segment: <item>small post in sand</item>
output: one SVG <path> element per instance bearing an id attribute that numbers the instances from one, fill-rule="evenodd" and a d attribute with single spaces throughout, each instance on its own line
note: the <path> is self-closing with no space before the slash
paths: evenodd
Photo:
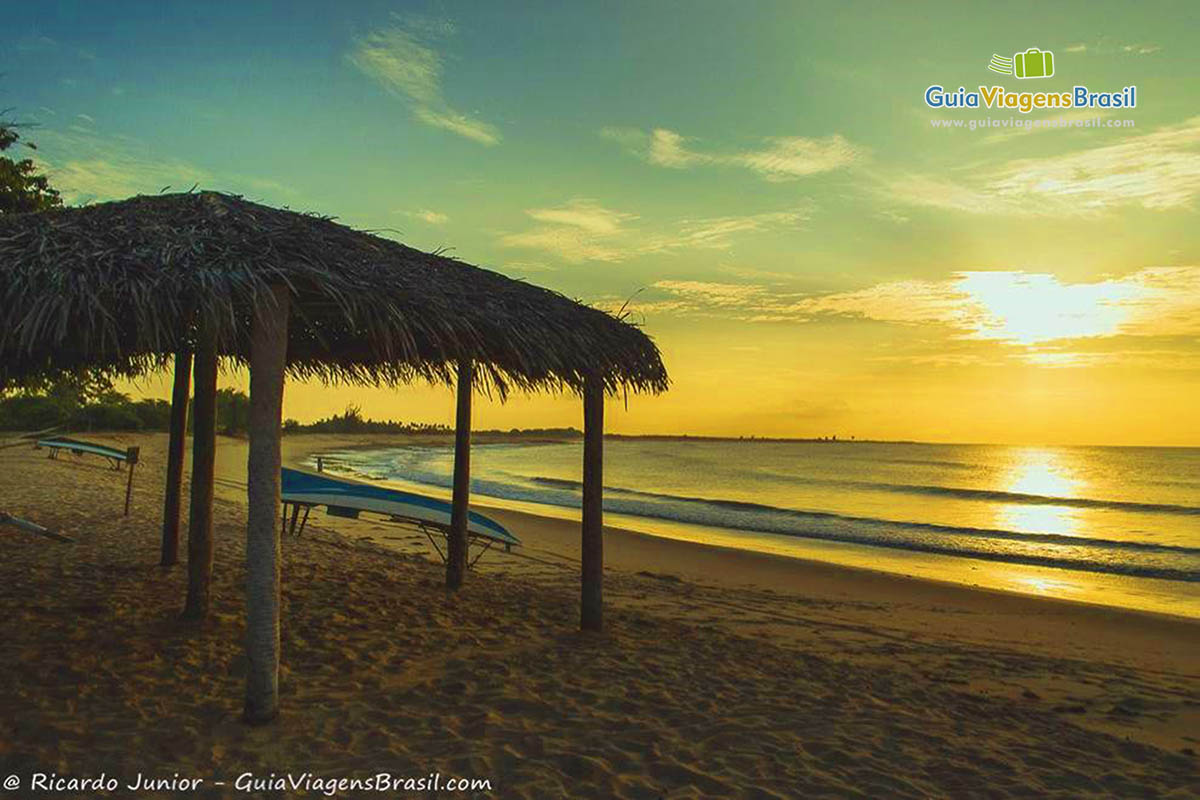
<path id="1" fill-rule="evenodd" d="M 170 418 L 161 553 L 160 566 L 171 566 L 177 563 L 178 558 L 182 484 L 189 391 L 191 379 L 191 352 L 182 349 L 175 354 L 173 391 Z"/>
<path id="2" fill-rule="evenodd" d="M 461 587 L 465 577 L 468 555 L 468 537 L 470 469 L 471 408 L 474 365 L 470 360 L 459 361 L 458 370 L 455 446 L 451 527 L 448 537 L 446 584 L 448 590 L 454 591 Z"/>
<path id="3" fill-rule="evenodd" d="M 215 455 L 216 393 L 218 366 L 218 356 L 215 338 L 209 330 L 199 332 L 194 368 L 193 445 L 188 540 L 188 592 L 183 617 L 190 620 L 202 620 L 208 612 L 213 556 L 213 511 Z"/>
<path id="4" fill-rule="evenodd" d="M 287 360 L 289 289 L 277 283 L 255 310 L 250 330 L 250 388 L 248 482 L 248 516 L 246 550 L 246 638 L 247 676 L 243 720 L 250 724 L 263 724 L 275 718 L 279 711 L 278 684 L 280 653 L 280 529 L 276 522 L 280 516 L 282 401 Z"/>
<path id="5" fill-rule="evenodd" d="M 124 516 L 128 516 L 130 507 L 133 481 L 134 470 L 139 458 L 140 452 L 140 447 L 129 447 L 126 452 L 126 462 L 128 466 L 127 488 L 125 497 Z"/>
<path id="6" fill-rule="evenodd" d="M 583 390 L 584 424 L 581 553 L 581 630 L 598 631 L 602 630 L 603 538 L 603 511 L 602 507 L 603 467 L 604 386 L 602 379 L 596 376 L 588 376 Z"/>

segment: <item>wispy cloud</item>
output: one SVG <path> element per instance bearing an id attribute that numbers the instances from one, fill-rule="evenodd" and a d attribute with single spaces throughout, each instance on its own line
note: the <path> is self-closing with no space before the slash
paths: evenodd
<path id="1" fill-rule="evenodd" d="M 1126 54 L 1131 55 L 1151 55 L 1161 51 L 1161 46 L 1156 44 L 1144 42 L 1122 43 L 1106 39 L 1102 39 L 1093 43 L 1079 42 L 1074 43 L 1064 48 L 1065 52 L 1075 54 L 1088 53 L 1098 55 Z"/>
<path id="2" fill-rule="evenodd" d="M 843 137 L 837 134 L 821 139 L 794 137 L 768 139 L 767 146 L 762 149 L 744 152 L 730 157 L 731 163 L 741 164 L 771 181 L 785 181 L 808 175 L 831 171 L 848 165 L 860 159 L 863 154 L 860 149 L 852 145 Z"/>
<path id="3" fill-rule="evenodd" d="M 760 302 L 767 291 L 762 286 L 753 285 L 722 283 L 718 282 L 663 280 L 652 285 L 677 297 L 688 298 L 706 306 L 722 308 L 739 307 Z"/>
<path id="4" fill-rule="evenodd" d="M 1127 44 L 1122 46 L 1123 52 L 1139 55 L 1149 55 L 1158 52 L 1162 47 L 1152 44 L 1145 44 L 1139 43 L 1137 44 Z"/>
<path id="5" fill-rule="evenodd" d="M 729 247 L 735 238 L 742 235 L 798 227 L 810 214 L 808 208 L 759 214 L 679 220 L 665 231 L 637 225 L 638 215 L 608 209 L 589 199 L 574 199 L 561 206 L 526 210 L 526 215 L 540 224 L 529 231 L 504 234 L 500 239 L 501 246 L 545 251 L 572 263 L 591 261 L 619 262 L 639 255 L 670 252 L 685 248 L 722 249 Z"/>
<path id="6" fill-rule="evenodd" d="M 416 119 L 426 124 L 486 145 L 494 145 L 500 141 L 500 135 L 494 126 L 452 108 L 444 98 L 442 92 L 443 59 L 430 40 L 447 35 L 453 28 L 446 25 L 416 25 L 409 23 L 371 32 L 356 41 L 347 58 L 351 64 L 376 81 L 392 94 L 408 102 Z"/>
<path id="7" fill-rule="evenodd" d="M 696 247 L 716 249 L 724 249 L 730 246 L 735 236 L 752 233 L 760 233 L 772 230 L 795 230 L 811 216 L 811 207 L 804 207 L 799 209 L 775 212 L 684 220 L 679 224 L 677 233 L 662 240 L 657 249 L 672 249 L 678 247 Z"/>
<path id="8" fill-rule="evenodd" d="M 155 156 L 127 142 L 108 138 L 73 127 L 65 132 L 48 129 L 39 131 L 39 164 L 49 175 L 52 185 L 59 189 L 67 203 L 74 204 L 119 199 L 142 193 L 154 194 L 169 186 L 177 190 L 186 190 L 195 184 L 212 185 L 215 177 L 210 171 L 180 159 Z"/>
<path id="9" fill-rule="evenodd" d="M 1045 213 L 1045 208 L 1024 207 L 1007 199 L 998 196 L 983 186 L 973 186 L 955 179 L 917 174 L 905 174 L 886 179 L 878 191 L 884 200 L 919 206 L 964 212 L 974 214 L 1006 214 L 1021 215 Z"/>
<path id="10" fill-rule="evenodd" d="M 127 137 L 105 135 L 93 129 L 71 126 L 64 130 L 43 127 L 37 132 L 39 148 L 36 159 L 40 169 L 47 173 L 53 186 L 58 188 L 67 204 L 76 204 L 121 199 L 138 194 L 156 194 L 168 187 L 173 191 L 186 191 L 197 183 L 201 187 L 245 192 L 255 197 L 263 193 L 278 197 L 290 194 L 290 190 L 276 181 L 260 177 L 213 171 L 181 159 L 153 154 L 143 143 Z"/>
<path id="11" fill-rule="evenodd" d="M 577 229 L 593 235 L 606 236 L 618 233 L 624 221 L 636 219 L 636 216 L 607 209 L 589 200 L 577 200 L 571 201 L 564 206 L 555 208 L 533 209 L 527 211 L 528 216 L 540 222 Z"/>
<path id="12" fill-rule="evenodd" d="M 883 209 L 875 213 L 876 217 L 897 225 L 907 224 L 911 221 L 910 217 L 892 209 Z"/>
<path id="13" fill-rule="evenodd" d="M 627 241 L 633 234 L 624 228 L 624 224 L 637 219 L 636 215 L 614 211 L 587 199 L 575 199 L 559 207 L 530 209 L 525 212 L 530 218 L 542 224 L 528 231 L 506 234 L 501 237 L 500 244 L 506 247 L 544 251 L 570 262 L 598 261 L 615 262 L 628 257 Z"/>
<path id="14" fill-rule="evenodd" d="M 848 166 L 864 157 L 862 149 L 853 145 L 839 134 L 823 138 L 785 137 L 767 138 L 759 148 L 725 152 L 705 152 L 692 148 L 688 142 L 696 141 L 671 130 L 660 128 L 646 132 L 636 128 L 609 127 L 601 130 L 600 136 L 619 143 L 628 151 L 651 164 L 668 168 L 682 169 L 706 165 L 738 166 L 752 171 L 769 181 L 787 181 Z"/>
<path id="15" fill-rule="evenodd" d="M 962 180 L 909 174 L 886 180 L 882 192 L 887 198 L 911 204 L 973 213 L 1042 216 L 1090 215 L 1128 204 L 1154 210 L 1190 208 L 1200 191 L 1200 117 L 1194 117 L 1180 124 L 1164 127 L 1151 133 L 1128 137 L 1117 143 L 1045 158 L 1012 160 L 997 168 L 977 170 Z"/>
<path id="16" fill-rule="evenodd" d="M 791 273 L 763 269 L 738 265 L 722 265 L 717 268 L 721 273 L 745 280 L 775 282 L 787 282 L 794 281 L 797 276 Z"/>
<path id="17" fill-rule="evenodd" d="M 1020 199 L 1036 196 L 1056 198 L 1088 210 L 1097 210 L 1131 202 L 1150 209 L 1165 209 L 1189 206 L 1200 189 L 1200 117 L 1195 117 L 1180 125 L 1171 126 L 1115 144 L 1057 157 L 1019 160 L 1010 163 L 990 181 L 989 188 L 999 196 Z"/>
<path id="18" fill-rule="evenodd" d="M 637 306 L 641 312 L 743 319 L 747 321 L 810 323 L 824 319 L 843 318 L 910 326 L 929 326 L 943 331 L 944 339 L 991 341 L 1015 347 L 1035 362 L 1062 366 L 1072 362 L 1069 356 L 1082 340 L 1121 339 L 1122 353 L 1133 339 L 1153 339 L 1156 344 L 1175 338 L 1190 343 L 1190 357 L 1200 355 L 1195 339 L 1200 333 L 1200 266 L 1146 268 L 1128 275 L 1088 282 L 1067 283 L 1050 274 L 1019 271 L 959 271 L 943 279 L 884 282 L 856 290 L 813 295 L 783 293 L 761 284 L 665 280 L 652 285 L 658 291 Z M 1090 345 L 1088 363 L 1120 353 Z"/>
<path id="19" fill-rule="evenodd" d="M 20 38 L 17 42 L 15 46 L 16 51 L 22 53 L 38 53 L 52 51 L 58 49 L 59 43 L 50 37 L 38 35 L 27 35 Z"/>
<path id="20" fill-rule="evenodd" d="M 44 58 L 50 57 L 61 62 L 64 56 L 69 58 L 73 57 L 82 61 L 96 61 L 96 54 L 90 50 L 71 46 L 49 37 L 40 35 L 27 35 L 18 39 L 15 43 L 14 51 L 19 54 Z"/>
<path id="21" fill-rule="evenodd" d="M 441 225 L 449 222 L 449 216 L 443 213 L 427 209 L 421 209 L 416 211 L 406 210 L 398 210 L 398 212 L 412 218 L 417 219 L 432 225 Z"/>

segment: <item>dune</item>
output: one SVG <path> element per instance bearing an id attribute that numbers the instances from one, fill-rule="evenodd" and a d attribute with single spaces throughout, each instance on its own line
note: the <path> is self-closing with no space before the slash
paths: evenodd
<path id="1" fill-rule="evenodd" d="M 186 570 L 157 566 L 165 435 L 96 436 L 108 444 L 142 446 L 130 517 L 121 517 L 125 475 L 84 459 L 50 459 L 28 447 L 0 450 L 0 509 L 75 539 L 69 544 L 0 525 L 0 651 L 0 774 L 20 778 L 25 797 L 34 772 L 70 778 L 162 779 L 164 788 L 116 791 L 110 796 L 227 797 L 244 780 L 252 796 L 313 796 L 324 782 L 378 777 L 417 780 L 481 779 L 491 785 L 438 796 L 656 798 L 1197 796 L 1200 712 L 1200 622 L 987 591 L 606 530 L 606 631 L 596 636 L 578 633 L 578 526 L 499 508 L 492 512 L 527 543 L 518 554 L 487 554 L 458 595 L 446 596 L 441 565 L 423 540 L 394 525 L 314 516 L 304 537 L 283 541 L 282 716 L 262 729 L 241 725 L 246 446 L 236 439 L 219 440 L 213 614 L 200 627 L 180 623 Z M 285 463 L 309 450 L 354 441 L 307 436 L 285 439 Z M 173 778 L 201 780 L 192 792 L 171 788 Z M 350 786 L 339 797 L 372 794 Z M 277 782 L 305 776 L 297 788 Z"/>

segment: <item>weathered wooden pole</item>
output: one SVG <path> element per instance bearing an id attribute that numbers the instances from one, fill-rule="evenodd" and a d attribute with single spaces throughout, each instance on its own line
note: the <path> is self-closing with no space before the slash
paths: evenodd
<path id="1" fill-rule="evenodd" d="M 282 404 L 287 353 L 289 294 L 285 285 L 272 286 L 271 296 L 259 305 L 252 320 L 250 338 L 250 385 L 248 479 L 248 518 L 246 548 L 246 632 L 247 677 L 243 720 L 250 724 L 263 724 L 275 718 L 279 711 L 278 680 L 280 656 L 280 494 Z"/>
<path id="2" fill-rule="evenodd" d="M 457 590 L 464 582 L 468 556 L 468 533 L 470 478 L 470 454 L 472 390 L 474 369 L 472 361 L 464 360 L 459 363 L 458 372 L 455 446 L 451 527 L 448 538 L 446 584 L 448 590 Z"/>
<path id="3" fill-rule="evenodd" d="M 598 631 L 602 630 L 603 605 L 602 596 L 603 574 L 603 512 L 602 505 L 603 483 L 603 447 L 604 385 L 598 377 L 588 377 L 583 391 L 584 425 L 581 548 L 581 628 L 586 631 Z"/>
<path id="4" fill-rule="evenodd" d="M 128 516 L 130 510 L 134 473 L 135 468 L 139 460 L 140 452 L 140 447 L 129 447 L 126 452 L 126 462 L 128 470 L 124 509 L 123 516 Z"/>
<path id="5" fill-rule="evenodd" d="M 174 379 L 170 419 L 162 534 L 161 566 L 172 566 L 178 562 L 179 535 L 182 487 L 189 391 L 191 379 L 191 352 L 181 349 L 175 356 L 174 369 Z"/>
<path id="6" fill-rule="evenodd" d="M 213 556 L 213 516 L 216 408 L 216 395 L 218 360 L 215 338 L 210 333 L 201 331 L 194 358 L 193 445 L 188 537 L 188 592 L 183 617 L 190 620 L 203 620 L 208 613 Z"/>

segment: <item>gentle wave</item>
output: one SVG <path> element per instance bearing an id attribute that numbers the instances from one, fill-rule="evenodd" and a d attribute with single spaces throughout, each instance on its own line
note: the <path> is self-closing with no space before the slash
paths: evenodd
<path id="1" fill-rule="evenodd" d="M 887 519 L 829 512 L 792 509 L 748 501 L 664 493 L 606 485 L 604 508 L 611 513 L 743 532 L 747 535 L 776 535 L 1028 565 L 1200 583 L 1200 548 L 1156 543 L 1145 539 L 1133 541 L 1042 532 L 1026 532 Z M 345 457 L 337 466 L 369 480 L 400 479 L 449 489 L 452 483 L 446 459 L 430 460 L 424 448 L 391 448 L 383 452 L 338 453 Z M 476 495 L 569 508 L 579 508 L 581 482 L 494 469 L 473 477 L 470 490 Z M 1038 505 L 1062 505 L 1062 498 L 980 490 L 957 490 L 981 499 Z M 1119 508 L 1131 511 L 1194 515 L 1200 511 L 1189 507 L 1112 501 L 1093 501 L 1086 507 Z M 914 486 L 916 490 L 946 497 L 943 487 Z M 896 485 L 880 483 L 892 492 Z"/>
<path id="2" fill-rule="evenodd" d="M 1191 516 L 1200 516 L 1200 507 L 1182 505 L 1061 496 L 992 490 L 917 484 L 904 484 L 836 479 L 804 478 L 778 473 L 770 473 L 774 477 L 789 481 L 888 492 L 1004 502 L 1014 504 L 1117 510 Z"/>
<path id="3" fill-rule="evenodd" d="M 1200 549 L 1149 543 L 1086 538 L 1045 533 L 1035 534 L 845 516 L 827 512 L 801 511 L 742 501 L 684 497 L 606 486 L 605 510 L 671 521 L 764 533 L 1012 563 L 1200 583 Z M 551 478 L 535 478 L 535 482 L 570 494 L 570 503 L 548 497 L 533 501 L 575 506 L 579 482 Z M 1034 549 L 1057 551 L 1058 555 L 1041 554 Z"/>
<path id="4" fill-rule="evenodd" d="M 800 519 L 815 519 L 836 520 L 848 523 L 882 524 L 898 528 L 1026 542 L 1036 542 L 1069 546 L 1089 546 L 1151 552 L 1166 552 L 1200 556 L 1200 549 L 1140 541 L 1116 540 L 1048 533 L 1030 533 L 997 529 L 950 526 L 928 523 L 890 520 L 879 518 L 850 516 L 828 512 L 798 510 L 746 501 L 683 496 L 617 487 L 606 486 L 604 491 L 659 499 L 670 502 L 703 504 L 740 511 L 786 515 Z M 536 476 L 529 479 L 536 483 L 561 489 L 581 491 L 581 482 Z M 763 532 L 776 532 L 765 528 Z"/>

